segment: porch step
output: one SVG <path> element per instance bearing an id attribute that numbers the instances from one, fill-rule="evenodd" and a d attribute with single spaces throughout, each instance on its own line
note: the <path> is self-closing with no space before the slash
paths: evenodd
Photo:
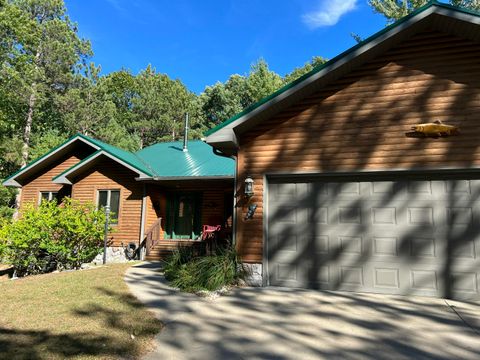
<path id="1" fill-rule="evenodd" d="M 156 261 L 165 259 L 168 256 L 173 253 L 173 251 L 179 247 L 193 247 L 200 250 L 204 242 L 192 240 L 181 240 L 177 241 L 167 240 L 160 240 L 155 246 L 148 250 L 146 255 L 145 260 L 150 261 Z"/>

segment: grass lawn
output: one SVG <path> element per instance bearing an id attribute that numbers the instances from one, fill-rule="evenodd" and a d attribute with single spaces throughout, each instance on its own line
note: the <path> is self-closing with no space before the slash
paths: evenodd
<path id="1" fill-rule="evenodd" d="M 20 280 L 0 282 L 0 359 L 133 359 L 137 358 L 151 348 L 154 335 L 161 329 L 162 324 L 131 295 L 123 279 L 125 271 L 131 265 L 125 264 L 115 264 L 88 270 L 58 273 L 28 277 Z"/>

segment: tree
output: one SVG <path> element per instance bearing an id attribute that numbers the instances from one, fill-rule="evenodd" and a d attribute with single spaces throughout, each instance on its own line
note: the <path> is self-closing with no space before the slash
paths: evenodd
<path id="1" fill-rule="evenodd" d="M 136 77 L 136 93 L 132 100 L 132 122 L 130 130 L 138 136 L 140 140 L 139 148 L 142 148 L 159 141 L 172 140 L 176 140 L 179 136 L 180 129 L 183 129 L 183 121 L 185 113 L 192 112 L 195 102 L 195 95 L 188 90 L 180 80 L 172 80 L 165 74 L 157 73 L 155 69 L 149 66 Z M 191 126 L 195 126 L 197 122 L 195 118 L 191 118 Z"/>
<path id="2" fill-rule="evenodd" d="M 268 96 L 280 88 L 283 84 L 282 78 L 276 73 L 270 70 L 268 64 L 264 59 L 261 59 L 252 65 L 250 72 L 246 80 L 245 87 L 247 99 L 252 103 L 256 102 L 265 97 Z M 248 107 L 251 104 L 247 104 Z"/>
<path id="3" fill-rule="evenodd" d="M 10 34 L 8 43 L 3 47 L 7 56 L 2 59 L 3 80 L 16 88 L 20 96 L 24 111 L 23 118 L 22 134 L 22 159 L 21 166 L 25 166 L 29 157 L 30 138 L 34 124 L 35 112 L 45 104 L 53 100 L 56 93 L 60 93 L 66 90 L 71 82 L 77 66 L 86 56 L 90 55 L 90 43 L 78 37 L 76 25 L 68 18 L 63 0 L 10 0 L 5 3 L 0 18 L 3 24 L 2 28 L 5 33 Z M 20 20 L 14 22 L 6 19 L 15 16 Z M 46 118 L 40 114 L 39 119 Z"/>
<path id="4" fill-rule="evenodd" d="M 418 8 L 427 4 L 430 0 L 369 0 L 369 5 L 373 8 L 375 12 L 382 14 L 386 17 L 388 23 L 392 23 L 416 10 Z M 449 3 L 455 6 L 462 7 L 474 10 L 480 10 L 480 0 L 450 0 Z"/>
<path id="5" fill-rule="evenodd" d="M 323 65 L 327 60 L 322 57 L 318 56 L 314 56 L 311 60 L 304 65 L 305 66 L 295 68 L 292 72 L 288 74 L 284 77 L 284 81 L 286 84 L 291 82 L 295 80 L 314 69 L 315 67 Z"/>
<path id="6" fill-rule="evenodd" d="M 242 111 L 244 109 L 253 104 L 277 90 L 282 86 L 284 82 L 280 76 L 269 69 L 268 65 L 265 60 L 261 59 L 253 64 L 248 75 L 244 76 L 236 74 L 230 76 L 226 83 L 217 82 L 214 86 L 208 86 L 200 96 L 200 100 L 205 119 L 204 120 L 208 127 L 214 126 Z"/>
<path id="7" fill-rule="evenodd" d="M 88 136 L 98 136 L 98 131 L 107 125 L 111 120 L 115 119 L 116 113 L 116 108 L 114 103 L 106 95 L 99 84 L 100 80 L 100 67 L 96 67 L 94 64 L 90 64 L 85 70 L 84 74 L 78 74 L 75 78 L 70 89 L 63 96 L 59 97 L 59 101 L 60 107 L 64 115 L 63 119 L 65 130 L 70 134 L 78 132 Z"/>
<path id="8" fill-rule="evenodd" d="M 18 136 L 21 132 L 22 147 L 21 151 L 20 166 L 24 167 L 28 162 L 32 131 L 37 127 L 44 128 L 48 127 L 53 128 L 55 124 L 49 123 L 59 118 L 54 113 L 54 107 L 56 96 L 66 91 L 80 65 L 84 64 L 84 59 L 91 54 L 89 42 L 79 38 L 75 24 L 68 18 L 63 0 L 4 0 L 0 9 L 0 56 L 1 63 L 0 72 L 0 86 L 3 92 L 7 92 L 2 111 L 12 113 L 10 133 Z"/>
<path id="9" fill-rule="evenodd" d="M 243 90 L 245 79 L 242 75 L 232 75 L 226 83 L 218 82 L 212 86 L 207 86 L 204 91 L 200 96 L 200 99 L 203 113 L 207 127 L 212 127 L 242 111 L 244 107 L 248 106 L 250 99 L 242 99 L 242 97 L 247 94 Z"/>

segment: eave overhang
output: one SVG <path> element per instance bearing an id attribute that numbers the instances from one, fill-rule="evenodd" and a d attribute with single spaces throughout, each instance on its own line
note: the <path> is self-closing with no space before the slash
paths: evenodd
<path id="1" fill-rule="evenodd" d="M 53 182 L 57 184 L 71 185 L 73 183 L 70 179 L 74 177 L 79 174 L 95 162 L 99 157 L 104 156 L 129 169 L 138 174 L 137 179 L 143 179 L 151 177 L 151 174 L 147 174 L 122 160 L 118 158 L 104 150 L 99 150 L 94 153 L 88 157 L 71 167 L 52 179 Z"/>
<path id="2" fill-rule="evenodd" d="M 94 149 L 98 151 L 99 147 L 86 139 L 78 135 L 75 135 L 62 144 L 54 148 L 50 151 L 44 155 L 28 164 L 13 174 L 3 181 L 2 185 L 9 187 L 14 187 L 21 188 L 22 184 L 18 181 L 21 177 L 26 175 L 30 172 L 35 171 L 45 164 L 47 161 L 53 157 L 58 156 L 68 151 L 68 149 L 75 141 L 80 141 L 92 147 Z"/>

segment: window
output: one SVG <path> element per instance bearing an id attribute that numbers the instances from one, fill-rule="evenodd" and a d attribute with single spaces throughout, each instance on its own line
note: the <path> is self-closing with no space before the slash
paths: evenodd
<path id="1" fill-rule="evenodd" d="M 98 208 L 103 208 L 109 205 L 110 209 L 110 224 L 117 224 L 118 222 L 119 207 L 120 197 L 120 190 L 98 190 Z"/>
<path id="2" fill-rule="evenodd" d="M 44 201 L 49 201 L 58 200 L 58 192 L 50 191 L 42 191 L 41 193 L 40 191 L 39 204 Z"/>
<path id="3" fill-rule="evenodd" d="M 201 228 L 201 217 L 200 213 L 201 205 L 201 194 L 195 193 L 177 193 L 169 198 L 167 221 L 167 237 L 174 239 L 195 239 L 200 236 Z"/>

